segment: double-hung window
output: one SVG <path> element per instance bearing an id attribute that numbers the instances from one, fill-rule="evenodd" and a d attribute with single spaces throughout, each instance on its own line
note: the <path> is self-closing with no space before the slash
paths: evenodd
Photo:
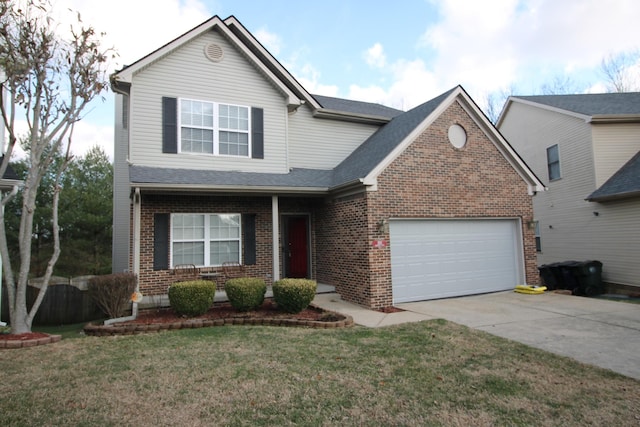
<path id="1" fill-rule="evenodd" d="M 560 162 L 559 155 L 558 145 L 556 144 L 547 148 L 547 154 L 548 176 L 550 181 L 556 180 L 561 178 Z"/>
<path id="2" fill-rule="evenodd" d="M 219 266 L 226 262 L 234 262 L 241 263 L 241 215 L 237 214 L 172 214 L 171 219 L 171 265 L 188 264 L 193 264 L 197 266 Z"/>
<path id="3" fill-rule="evenodd" d="M 191 153 L 247 157 L 250 155 L 250 107 L 186 99 L 180 99 L 179 106 L 179 131 L 180 151 L 184 153 Z"/>

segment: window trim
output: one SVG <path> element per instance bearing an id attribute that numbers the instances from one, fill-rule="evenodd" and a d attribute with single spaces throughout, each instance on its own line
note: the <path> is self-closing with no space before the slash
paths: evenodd
<path id="1" fill-rule="evenodd" d="M 253 138 L 253 128 L 252 107 L 245 105 L 216 102 L 184 97 L 179 97 L 177 101 L 177 152 L 182 154 L 236 158 L 252 158 Z M 182 150 L 182 101 L 199 102 L 205 104 L 211 104 L 213 107 L 213 127 L 199 126 L 183 126 L 187 128 L 213 130 L 213 153 L 185 151 Z M 247 113 L 248 128 L 246 131 L 230 129 L 226 128 L 222 129 L 219 124 L 219 116 L 220 106 L 225 106 L 242 108 L 246 109 Z M 220 131 L 242 133 L 247 135 L 248 149 L 246 155 L 220 154 Z"/>
<path id="2" fill-rule="evenodd" d="M 549 181 L 554 181 L 558 180 L 562 178 L 562 172 L 560 162 L 560 158 L 559 145 L 555 144 L 547 147 L 546 151 L 547 169 Z M 557 160 L 552 162 L 550 160 L 550 150 L 555 149 Z M 552 177 L 552 166 L 557 164 L 557 177 Z"/>
<path id="3" fill-rule="evenodd" d="M 219 267 L 223 264 L 207 264 L 211 260 L 210 247 L 212 242 L 238 242 L 238 260 L 241 265 L 243 261 L 243 215 L 236 212 L 229 213 L 217 212 L 181 212 L 179 213 L 170 213 L 169 234 L 169 268 L 174 268 L 176 264 L 174 261 L 174 243 L 195 242 L 204 242 L 204 265 L 195 265 L 198 267 Z M 204 216 L 204 238 L 182 239 L 175 239 L 173 226 L 175 216 L 186 216 L 189 215 L 197 215 Z M 238 220 L 238 238 L 212 238 L 211 233 L 211 216 L 222 216 L 220 215 L 236 216 Z"/>

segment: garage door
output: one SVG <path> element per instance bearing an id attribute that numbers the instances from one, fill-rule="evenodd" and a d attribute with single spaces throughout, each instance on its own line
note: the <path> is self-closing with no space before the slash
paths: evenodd
<path id="1" fill-rule="evenodd" d="M 393 299 L 394 303 L 425 300 L 490 292 L 512 289 L 516 284 L 524 283 L 522 270 L 523 258 L 517 220 L 502 219 L 500 220 L 398 220 L 390 221 L 390 240 L 392 269 Z"/>

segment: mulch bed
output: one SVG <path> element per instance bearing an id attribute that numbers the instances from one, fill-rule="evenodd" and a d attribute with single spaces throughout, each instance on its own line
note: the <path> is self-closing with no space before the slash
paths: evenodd
<path id="1" fill-rule="evenodd" d="M 280 311 L 272 300 L 268 299 L 256 310 L 245 312 L 241 312 L 235 309 L 228 303 L 217 303 L 206 313 L 200 316 L 187 317 L 176 314 L 171 308 L 142 310 L 135 320 L 106 325 L 93 323 L 85 326 L 84 331 L 87 335 L 105 336 L 114 335 L 126 335 L 174 329 L 182 329 L 229 325 L 254 325 L 291 326 L 321 328 L 339 328 L 353 325 L 353 319 L 349 316 L 324 310 L 318 307 L 311 306 L 299 313 L 291 314 Z"/>

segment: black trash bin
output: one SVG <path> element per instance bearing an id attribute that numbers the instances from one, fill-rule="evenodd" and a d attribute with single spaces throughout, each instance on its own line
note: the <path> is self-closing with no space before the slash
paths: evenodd
<path id="1" fill-rule="evenodd" d="M 593 296 L 604 293 L 604 284 L 602 278 L 602 262 L 594 260 L 583 261 L 578 268 L 578 276 L 577 276 L 579 283 L 578 292 L 580 295 Z"/>
<path id="2" fill-rule="evenodd" d="M 542 283 L 546 286 L 548 290 L 562 289 L 561 284 L 561 276 L 560 271 L 557 265 L 559 263 L 553 263 L 547 264 L 538 267 L 540 276 L 542 279 Z"/>
<path id="3" fill-rule="evenodd" d="M 579 279 L 580 269 L 581 263 L 577 261 L 566 261 L 557 264 L 560 272 L 561 280 L 561 289 L 571 290 L 573 295 L 579 293 L 580 283 Z"/>

